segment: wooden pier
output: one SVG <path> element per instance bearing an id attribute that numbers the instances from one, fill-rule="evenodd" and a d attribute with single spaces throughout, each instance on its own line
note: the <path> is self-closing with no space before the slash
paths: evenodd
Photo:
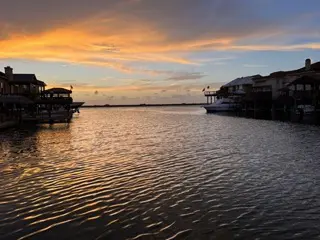
<path id="1" fill-rule="evenodd" d="M 73 116 L 73 112 L 71 111 L 67 112 L 53 113 L 43 112 L 39 113 L 33 116 L 23 116 L 23 123 L 27 123 L 44 124 L 65 123 L 69 123 L 71 120 Z"/>

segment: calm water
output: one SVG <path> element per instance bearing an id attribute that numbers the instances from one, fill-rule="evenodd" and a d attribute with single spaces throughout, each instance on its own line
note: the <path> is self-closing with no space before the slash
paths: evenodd
<path id="1" fill-rule="evenodd" d="M 196 107 L 177 107 L 173 108 L 84 109 L 71 125 L 44 126 L 28 131 L 7 131 L 0 134 L 0 239 L 320 239 L 320 128 L 316 127 L 277 122 L 245 119 L 205 114 L 203 109 Z"/>

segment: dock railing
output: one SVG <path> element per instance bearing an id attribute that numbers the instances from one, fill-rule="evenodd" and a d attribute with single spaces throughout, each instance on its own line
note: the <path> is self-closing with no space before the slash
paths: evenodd
<path id="1" fill-rule="evenodd" d="M 204 96 L 208 97 L 209 96 L 216 96 L 217 94 L 217 92 L 215 91 L 204 91 Z"/>

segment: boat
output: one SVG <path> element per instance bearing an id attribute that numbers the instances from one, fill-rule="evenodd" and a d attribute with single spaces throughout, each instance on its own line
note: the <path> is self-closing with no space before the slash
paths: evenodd
<path id="1" fill-rule="evenodd" d="M 79 109 L 85 102 L 73 102 L 71 95 L 72 91 L 67 89 L 59 88 L 52 88 L 42 92 L 40 98 L 35 101 L 35 107 L 33 110 L 23 113 L 22 118 L 23 122 L 33 122 L 42 124 L 43 123 L 51 123 L 49 124 L 58 123 L 66 123 L 70 122 L 73 117 L 73 113 L 80 113 Z"/>
<path id="2" fill-rule="evenodd" d="M 219 98 L 221 99 L 217 99 L 214 103 L 202 106 L 206 109 L 207 113 L 225 112 L 229 112 L 233 111 L 237 108 L 238 104 L 236 103 L 235 103 L 234 99 L 230 98 Z"/>
<path id="3" fill-rule="evenodd" d="M 78 113 L 79 115 L 80 111 L 79 108 L 86 102 L 73 102 L 70 106 L 73 113 Z"/>
<path id="4" fill-rule="evenodd" d="M 295 112 L 298 115 L 304 114 L 308 115 L 313 114 L 315 111 L 315 107 L 311 105 L 298 105 Z"/>

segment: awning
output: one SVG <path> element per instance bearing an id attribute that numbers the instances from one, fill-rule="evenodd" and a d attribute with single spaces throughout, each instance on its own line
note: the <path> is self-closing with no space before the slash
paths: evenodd
<path id="1" fill-rule="evenodd" d="M 29 99 L 23 96 L 13 95 L 4 95 L 0 96 L 0 103 L 13 104 L 19 104 L 23 105 L 34 104 L 32 103 L 34 102 Z"/>

